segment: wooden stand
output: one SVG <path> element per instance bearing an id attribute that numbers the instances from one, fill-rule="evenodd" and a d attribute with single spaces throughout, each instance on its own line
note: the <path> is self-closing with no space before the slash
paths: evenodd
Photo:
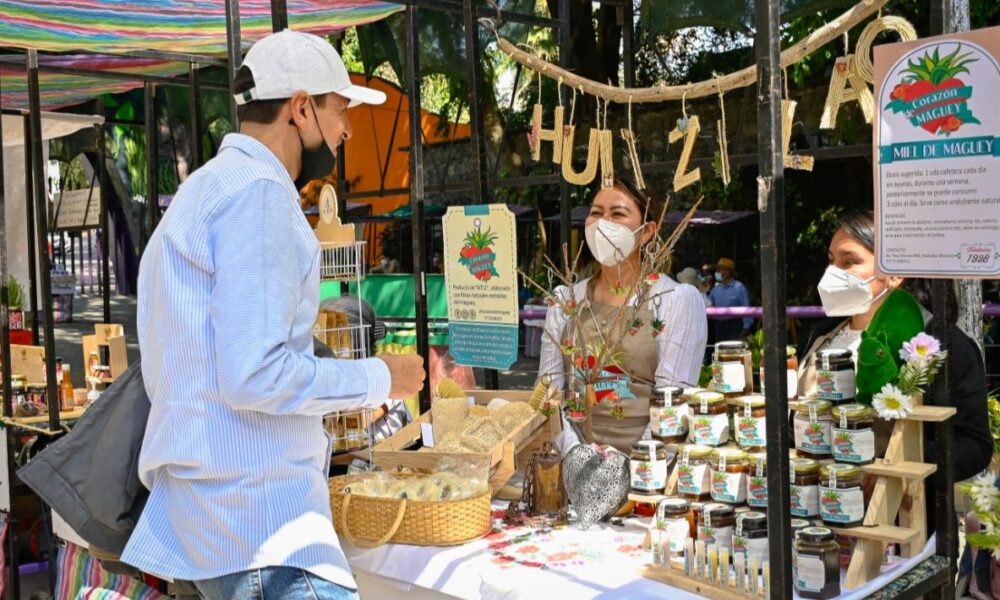
<path id="1" fill-rule="evenodd" d="M 745 589 L 741 591 L 737 589 L 734 578 L 729 578 L 727 585 L 718 580 L 700 579 L 694 576 L 686 576 L 683 571 L 674 561 L 670 560 L 667 565 L 645 565 L 641 570 L 642 576 L 691 593 L 716 600 L 742 600 L 768 597 L 767 589 L 761 585 L 757 585 L 755 592 L 751 593 Z"/>
<path id="2" fill-rule="evenodd" d="M 861 468 L 865 474 L 878 476 L 868 506 L 862 527 L 834 529 L 838 534 L 856 539 L 856 544 L 844 583 L 845 589 L 856 589 L 879 575 L 887 545 L 891 543 L 900 543 L 902 557 L 910 557 L 919 553 L 925 545 L 928 537 L 925 491 L 925 479 L 936 471 L 936 465 L 924 463 L 923 422 L 942 422 L 955 414 L 955 408 L 921 406 L 922 397 L 913 397 L 914 411 L 907 419 L 896 420 L 884 458 Z M 899 526 L 894 526 L 898 518 Z"/>
<path id="3" fill-rule="evenodd" d="M 95 324 L 95 335 L 82 336 L 83 354 L 83 372 L 86 378 L 91 374 L 87 371 L 88 361 L 91 354 L 96 352 L 100 357 L 100 347 L 108 347 L 108 357 L 111 374 L 110 378 L 101 378 L 101 384 L 112 384 L 116 378 L 122 375 L 128 367 L 127 346 L 123 326 L 119 324 Z"/>

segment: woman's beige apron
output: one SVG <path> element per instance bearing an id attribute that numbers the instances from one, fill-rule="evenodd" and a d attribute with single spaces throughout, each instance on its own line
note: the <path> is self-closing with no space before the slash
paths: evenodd
<path id="1" fill-rule="evenodd" d="M 620 403 L 624 409 L 624 420 L 611 415 L 613 403 L 604 401 L 594 407 L 592 417 L 593 442 L 603 445 L 609 445 L 628 454 L 632 445 L 641 438 L 649 423 L 649 412 L 652 387 L 645 383 L 637 383 L 636 379 L 654 383 L 656 370 L 659 362 L 657 342 L 652 333 L 653 312 L 647 307 L 634 307 L 628 306 L 623 309 L 626 323 L 636 318 L 642 320 L 642 326 L 634 335 L 626 334 L 622 342 L 624 357 L 622 368 L 633 380 L 629 387 L 634 398 L 623 398 Z M 599 330 L 607 337 L 619 311 L 618 307 L 593 301 L 590 288 L 587 292 L 589 306 L 581 309 L 581 326 L 584 330 L 585 339 L 595 340 L 602 339 Z"/>

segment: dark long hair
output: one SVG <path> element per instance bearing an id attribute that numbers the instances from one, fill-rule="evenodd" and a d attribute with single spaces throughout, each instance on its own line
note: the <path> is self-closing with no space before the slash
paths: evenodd
<path id="1" fill-rule="evenodd" d="M 867 212 L 850 212 L 841 217 L 837 228 L 861 244 L 874 255 L 875 249 L 875 222 L 872 214 Z M 932 289 L 933 287 L 932 280 L 919 278 L 906 278 L 902 287 L 913 295 L 920 305 L 927 311 L 932 311 L 933 303 Z M 946 297 L 947 308 L 953 323 L 957 321 L 958 311 L 958 305 L 956 293 L 953 285 L 948 285 Z"/>

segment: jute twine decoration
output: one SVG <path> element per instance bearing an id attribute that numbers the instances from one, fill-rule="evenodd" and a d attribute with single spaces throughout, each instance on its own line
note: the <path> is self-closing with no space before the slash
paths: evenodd
<path id="1" fill-rule="evenodd" d="M 632 122 L 632 105 L 630 101 L 628 108 L 628 127 L 620 130 L 621 135 L 625 143 L 626 149 L 633 172 L 636 185 L 641 189 L 645 189 L 646 187 L 640 167 L 640 163 L 637 148 L 637 143 Z"/>
<path id="2" fill-rule="evenodd" d="M 717 129 L 716 136 L 719 147 L 720 161 L 720 174 L 725 188 L 727 188 L 731 180 L 731 172 L 729 158 L 726 127 L 726 122 L 724 94 L 720 83 L 718 92 L 721 119 L 717 123 Z M 718 85 L 718 77 L 716 74 L 716 80 Z"/>
<path id="3" fill-rule="evenodd" d="M 884 17 L 880 16 L 865 27 L 860 36 L 856 45 L 854 60 L 855 71 L 861 76 L 863 80 L 870 84 L 874 83 L 874 70 L 872 60 L 871 48 L 877 35 L 887 31 L 893 31 L 899 34 L 902 42 L 917 40 L 917 32 L 911 23 L 902 17 L 890 16 Z"/>
<path id="4" fill-rule="evenodd" d="M 828 94 L 819 126 L 823 129 L 833 129 L 836 125 L 837 114 L 841 105 L 847 102 L 856 100 L 861 108 L 866 123 L 871 123 L 874 113 L 874 98 L 866 82 L 856 70 L 854 54 L 836 59 Z"/>

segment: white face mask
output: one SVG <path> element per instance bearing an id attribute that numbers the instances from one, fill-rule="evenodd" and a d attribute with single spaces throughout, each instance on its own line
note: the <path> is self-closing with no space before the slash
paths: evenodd
<path id="1" fill-rule="evenodd" d="M 637 233 L 644 227 L 641 226 L 635 230 L 629 230 L 627 226 L 604 219 L 600 219 L 585 228 L 585 236 L 587 244 L 596 260 L 605 266 L 613 266 L 622 262 L 633 252 L 637 244 Z"/>
<path id="2" fill-rule="evenodd" d="M 887 290 L 883 290 L 878 297 L 874 297 L 869 283 L 875 280 L 874 276 L 866 280 L 851 272 L 829 265 L 817 287 L 826 315 L 833 317 L 847 317 L 861 314 L 866 312 L 874 302 L 883 296 Z"/>

